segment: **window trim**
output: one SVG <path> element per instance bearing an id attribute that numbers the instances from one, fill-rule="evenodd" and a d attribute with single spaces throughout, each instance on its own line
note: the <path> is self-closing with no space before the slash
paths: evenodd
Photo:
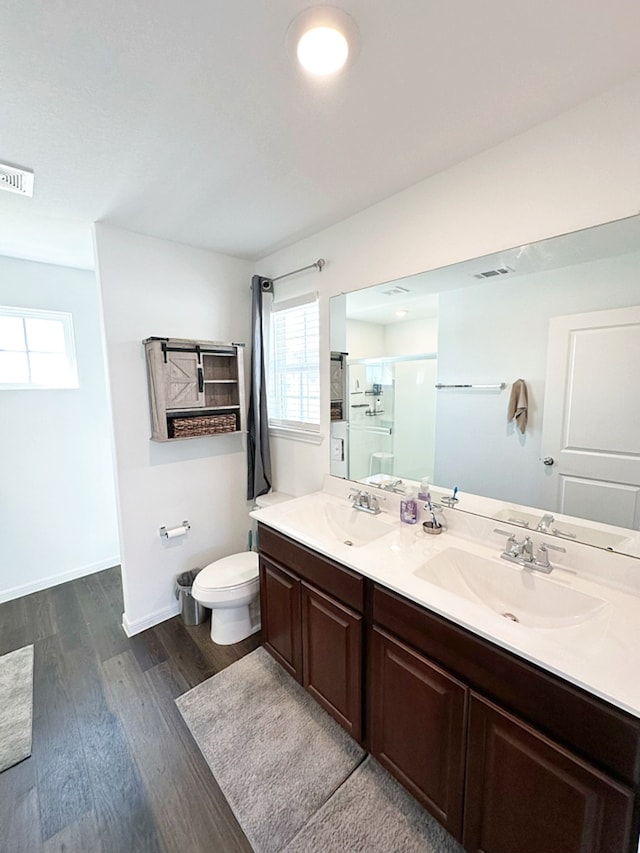
<path id="1" fill-rule="evenodd" d="M 46 309 L 38 309 L 12 306 L 0 305 L 0 317 L 17 317 L 23 321 L 23 330 L 25 320 L 33 319 L 38 320 L 55 320 L 62 323 L 63 328 L 65 348 L 64 353 L 67 363 L 67 377 L 65 381 L 58 381 L 53 384 L 42 384 L 31 382 L 0 382 L 0 390 L 69 390 L 78 389 L 79 385 L 73 321 L 73 316 L 71 312 Z M 27 360 L 30 352 L 39 352 L 35 350 L 29 350 L 25 332 L 25 340 Z M 11 352 L 14 350 L 5 350 Z"/>

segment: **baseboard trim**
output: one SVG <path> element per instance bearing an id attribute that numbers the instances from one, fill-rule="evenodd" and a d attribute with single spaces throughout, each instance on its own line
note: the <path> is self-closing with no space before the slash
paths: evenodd
<path id="1" fill-rule="evenodd" d="M 116 556 L 58 574 L 39 579 L 30 583 L 0 591 L 0 604 L 9 601 L 83 577 L 119 565 L 121 557 Z"/>
<path id="2" fill-rule="evenodd" d="M 177 615 L 180 611 L 180 603 L 177 601 L 170 605 L 136 620 L 131 621 L 127 618 L 127 614 L 123 612 L 122 623 L 122 627 L 127 637 L 131 637 L 141 632 Z"/>

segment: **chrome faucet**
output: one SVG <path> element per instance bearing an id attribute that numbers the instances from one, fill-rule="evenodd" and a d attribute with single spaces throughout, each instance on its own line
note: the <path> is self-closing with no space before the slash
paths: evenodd
<path id="1" fill-rule="evenodd" d="M 501 558 L 525 567 L 533 569 L 548 574 L 552 571 L 553 567 L 549 561 L 548 550 L 552 550 L 565 553 L 566 548 L 542 542 L 534 553 L 534 544 L 528 535 L 522 541 L 518 541 L 515 534 L 496 528 L 494 532 L 508 537 L 504 550 L 501 554 Z"/>
<path id="2" fill-rule="evenodd" d="M 378 486 L 381 490 L 402 493 L 404 492 L 403 483 L 402 479 L 396 479 L 380 483 Z"/>
<path id="3" fill-rule="evenodd" d="M 361 490 L 353 489 L 348 493 L 353 502 L 351 506 L 355 509 L 372 514 L 380 514 L 381 510 L 379 506 L 379 500 L 387 500 L 383 497 L 367 491 L 362 492 Z"/>
<path id="4" fill-rule="evenodd" d="M 545 513 L 538 523 L 535 529 L 540 532 L 550 532 L 551 525 L 554 521 L 554 516 L 549 513 Z"/>

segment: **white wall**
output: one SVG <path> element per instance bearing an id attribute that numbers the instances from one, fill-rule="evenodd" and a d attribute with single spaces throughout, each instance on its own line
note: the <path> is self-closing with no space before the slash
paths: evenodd
<path id="1" fill-rule="evenodd" d="M 403 321 L 385 325 L 385 354 L 390 356 L 399 355 L 431 354 L 437 352 L 438 344 L 438 320 L 435 316 L 418 320 Z"/>
<path id="2" fill-rule="evenodd" d="M 0 256 L 0 301 L 1 305 L 71 312 L 73 319 L 79 380 L 79 389 L 0 391 L 0 514 L 2 534 L 0 541 L 0 601 L 8 600 L 118 564 L 119 555 L 114 482 L 98 292 L 94 273 Z"/>
<path id="3" fill-rule="evenodd" d="M 348 355 L 348 361 L 363 358 L 377 358 L 385 355 L 385 327 L 377 323 L 348 319 L 346 323 L 346 344 Z"/>
<path id="4" fill-rule="evenodd" d="M 246 496 L 246 451 L 242 435 L 220 435 L 167 443 L 151 443 L 146 378 L 142 341 L 150 335 L 241 342 L 249 340 L 251 307 L 250 296 L 251 263 L 97 224 L 95 230 L 97 265 L 102 296 L 115 437 L 125 600 L 124 627 L 131 635 L 178 612 L 172 589 L 177 574 L 246 547 L 249 524 Z M 160 539 L 159 527 L 179 525 L 185 518 L 192 525 L 188 536 L 170 541 Z"/>
<path id="5" fill-rule="evenodd" d="M 320 292 L 321 339 L 324 343 L 321 380 L 324 389 L 322 433 L 328 434 L 329 300 L 330 296 L 504 249 L 636 214 L 640 207 L 640 111 L 637 106 L 640 95 L 640 74 L 601 96 L 549 122 L 428 179 L 336 225 L 261 260 L 257 266 L 261 275 L 275 275 L 307 264 L 320 255 L 327 263 L 321 274 L 310 273 L 277 284 L 284 297 L 316 287 Z M 278 489 L 298 495 L 321 486 L 323 472 L 329 470 L 328 440 L 318 447 L 281 439 L 273 443 L 275 485 Z"/>

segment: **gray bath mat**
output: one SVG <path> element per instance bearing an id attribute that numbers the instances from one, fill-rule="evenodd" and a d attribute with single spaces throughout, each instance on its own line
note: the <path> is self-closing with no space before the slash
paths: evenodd
<path id="1" fill-rule="evenodd" d="M 285 849 L 284 853 L 379 853 L 464 853 L 462 848 L 379 764 L 370 757 L 358 767 L 344 784 L 309 821 Z"/>
<path id="2" fill-rule="evenodd" d="M 177 699 L 177 705 L 248 839 L 257 853 L 274 853 L 283 849 L 341 785 L 364 758 L 365 752 L 271 657 L 264 648 L 260 648 Z"/>
<path id="3" fill-rule="evenodd" d="M 32 743 L 33 681 L 33 669 L 34 647 L 29 645 L 0 657 L 0 773 L 31 755 Z"/>

